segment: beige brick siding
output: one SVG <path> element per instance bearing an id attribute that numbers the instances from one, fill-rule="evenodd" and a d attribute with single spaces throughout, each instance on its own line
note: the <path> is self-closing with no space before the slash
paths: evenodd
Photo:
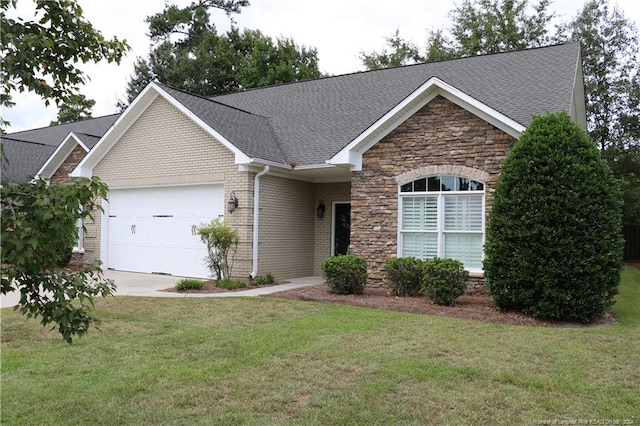
<path id="1" fill-rule="evenodd" d="M 234 154 L 163 98 L 159 96 L 135 122 L 94 169 L 94 173 L 113 188 L 118 188 L 153 185 L 168 185 L 182 183 L 225 183 L 225 203 L 231 191 L 235 192 L 239 200 L 239 207 L 233 214 L 225 213 L 225 220 L 238 230 L 240 237 L 239 249 L 235 259 L 233 275 L 244 278 L 251 272 L 251 262 L 252 254 L 251 245 L 253 182 L 254 173 L 240 172 L 234 162 Z M 100 257 L 99 219 L 88 233 L 95 236 L 95 241 L 88 241 L 86 251 L 88 257 L 96 259 Z"/>
<path id="2" fill-rule="evenodd" d="M 260 204 L 259 251 L 258 275 L 271 274 L 277 279 L 283 279 L 313 275 L 315 218 L 314 195 L 314 183 L 293 180 L 271 175 L 266 175 L 260 178 Z"/>
<path id="3" fill-rule="evenodd" d="M 369 285 L 380 285 L 384 283 L 384 261 L 397 255 L 398 203 L 398 185 L 402 179 L 411 180 L 435 171 L 467 171 L 475 177 L 480 176 L 486 177 L 485 183 L 487 212 L 489 211 L 500 167 L 515 142 L 514 138 L 444 98 L 438 96 L 363 155 L 363 171 L 353 173 L 351 189 L 352 213 L 351 246 L 353 253 L 365 257 L 369 264 Z"/>
<path id="4" fill-rule="evenodd" d="M 331 249 L 333 244 L 332 237 L 332 212 L 333 202 L 350 202 L 351 198 L 351 182 L 339 182 L 337 183 L 322 183 L 316 184 L 314 204 L 315 230 L 313 271 L 313 275 L 322 276 L 321 264 L 325 259 L 331 256 Z M 316 209 L 321 199 L 324 203 L 326 207 L 324 218 L 316 218 Z"/>

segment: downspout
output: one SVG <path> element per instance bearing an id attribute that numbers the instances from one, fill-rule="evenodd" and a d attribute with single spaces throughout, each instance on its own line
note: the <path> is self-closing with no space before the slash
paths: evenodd
<path id="1" fill-rule="evenodd" d="M 254 195 L 253 218 L 253 224 L 252 265 L 253 263 L 252 271 L 250 275 L 250 279 L 254 279 L 257 275 L 258 271 L 258 254 L 259 232 L 259 217 L 260 195 L 260 177 L 268 173 L 270 169 L 270 165 L 265 165 L 263 170 L 255 175 L 254 180 Z"/>

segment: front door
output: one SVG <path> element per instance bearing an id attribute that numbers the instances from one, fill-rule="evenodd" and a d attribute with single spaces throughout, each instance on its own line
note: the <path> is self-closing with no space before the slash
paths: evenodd
<path id="1" fill-rule="evenodd" d="M 334 234 L 333 243 L 333 255 L 345 255 L 348 253 L 350 242 L 350 217 L 351 203 L 338 203 L 334 203 L 333 226 Z"/>

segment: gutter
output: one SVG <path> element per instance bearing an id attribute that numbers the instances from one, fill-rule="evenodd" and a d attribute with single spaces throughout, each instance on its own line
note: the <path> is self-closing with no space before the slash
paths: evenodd
<path id="1" fill-rule="evenodd" d="M 252 256 L 252 265 L 253 263 L 252 271 L 249 277 L 251 279 L 256 278 L 258 271 L 258 254 L 259 232 L 259 216 L 260 194 L 260 178 L 268 173 L 270 169 L 270 165 L 265 165 L 263 170 L 255 175 L 254 180 L 254 195 L 253 218 L 253 242 L 252 247 L 253 251 Z"/>

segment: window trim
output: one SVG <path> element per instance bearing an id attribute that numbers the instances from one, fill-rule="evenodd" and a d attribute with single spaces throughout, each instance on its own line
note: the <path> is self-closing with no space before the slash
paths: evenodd
<path id="1" fill-rule="evenodd" d="M 480 234 L 482 237 L 482 247 L 481 258 L 484 259 L 484 247 L 486 235 L 486 182 L 463 175 L 446 174 L 441 174 L 415 177 L 408 181 L 398 182 L 397 188 L 398 196 L 397 203 L 398 207 L 397 224 L 397 257 L 403 257 L 403 234 L 410 232 L 419 233 L 437 233 L 437 246 L 436 251 L 438 257 L 444 257 L 444 245 L 445 235 L 458 233 L 469 234 Z M 444 226 L 444 201 L 446 196 L 463 196 L 466 195 L 481 195 L 482 204 L 481 205 L 481 231 L 445 231 Z M 403 208 L 404 210 L 403 198 L 408 197 L 430 197 L 436 197 L 436 231 L 417 230 L 409 231 L 410 230 L 403 231 Z M 402 192 L 401 189 L 406 184 L 424 179 L 428 179 L 432 177 L 442 177 L 445 176 L 452 176 L 455 178 L 464 178 L 482 183 L 484 189 L 480 190 L 446 191 L 429 191 L 427 186 L 427 191 L 412 192 Z M 472 273 L 483 273 L 482 267 L 478 268 L 465 268 Z"/>

